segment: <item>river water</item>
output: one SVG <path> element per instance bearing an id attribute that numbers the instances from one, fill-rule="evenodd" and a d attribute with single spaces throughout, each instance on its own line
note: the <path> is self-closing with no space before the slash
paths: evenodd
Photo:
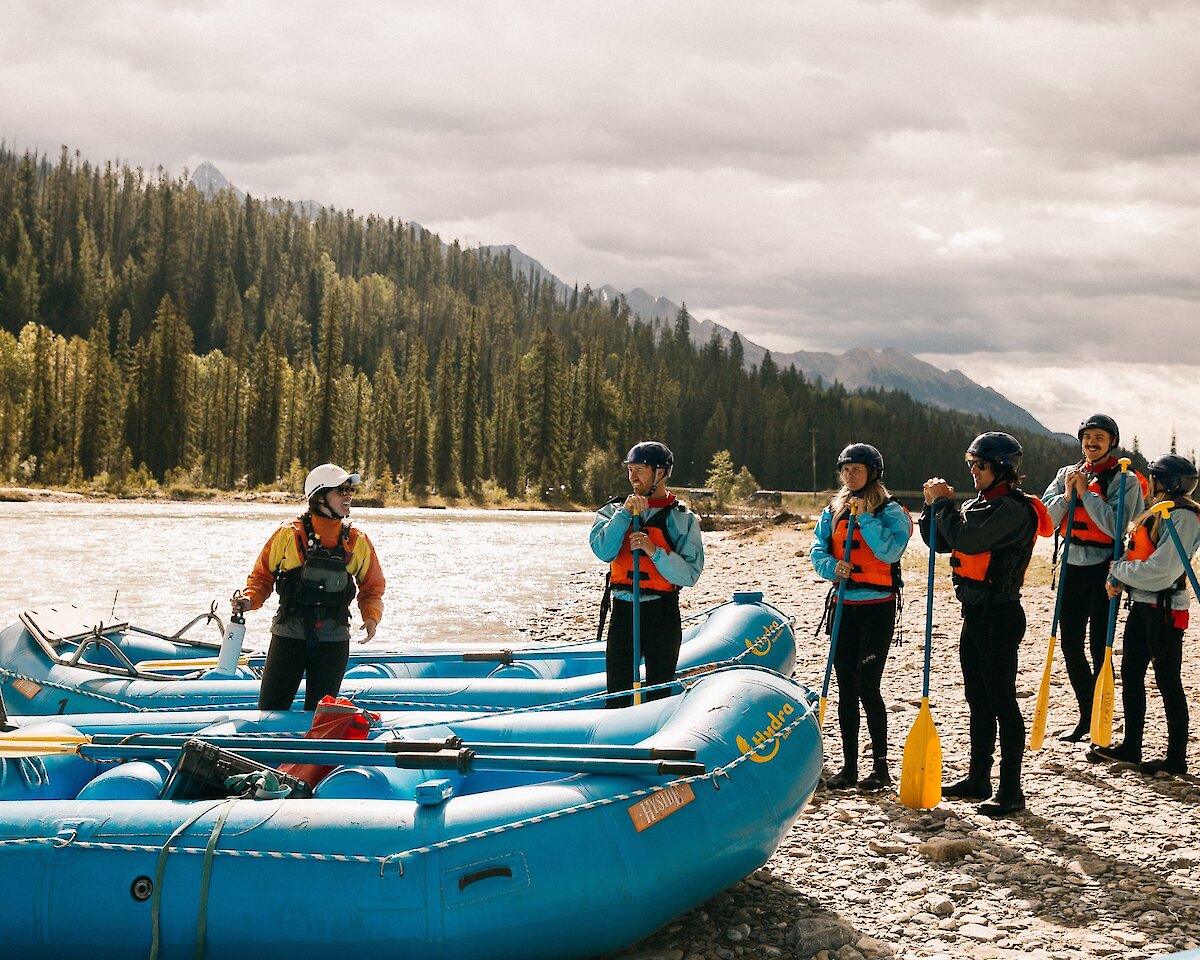
<path id="1" fill-rule="evenodd" d="M 13 622 L 22 609 L 63 600 L 108 614 L 115 605 L 117 616 L 162 633 L 173 633 L 216 600 L 222 620 L 229 618 L 228 596 L 243 583 L 257 555 L 277 525 L 298 513 L 297 505 L 223 503 L 71 502 L 0 502 L 0 518 L 5 530 L 6 575 L 0 582 L 0 627 Z M 513 645 L 541 636 L 584 640 L 602 588 L 603 569 L 586 544 L 592 515 L 586 513 L 360 508 L 351 517 L 374 543 L 387 580 L 385 616 L 372 647 L 389 647 L 401 642 L 473 641 Z M 247 616 L 247 648 L 265 650 L 275 598 L 266 607 Z M 563 633 L 564 611 L 572 611 L 576 627 Z M 196 637 L 218 639 L 212 627 Z"/>

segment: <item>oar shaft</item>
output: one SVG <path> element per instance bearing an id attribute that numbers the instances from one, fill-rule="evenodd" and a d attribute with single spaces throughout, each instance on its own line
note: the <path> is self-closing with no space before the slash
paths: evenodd
<path id="1" fill-rule="evenodd" d="M 200 739 L 214 746 L 242 753 L 256 748 L 278 753 L 305 752 L 313 749 L 349 753 L 391 752 L 396 753 L 434 753 L 466 747 L 480 754 L 517 756 L 524 755 L 565 755 L 626 760 L 650 760 L 693 761 L 697 754 L 693 748 L 581 743 L 478 742 L 464 743 L 455 737 L 438 740 L 357 740 L 329 739 L 325 740 L 253 737 L 235 735 L 215 736 L 175 735 L 127 736 L 104 734 L 90 738 L 90 744 L 97 747 L 132 746 L 177 749 L 190 739 Z M 68 738 L 22 738 L 22 742 L 47 743 L 51 741 L 66 742 Z M 71 753 L 80 741 L 76 739 L 71 745 Z M 0 737 L 0 746 L 8 742 Z"/>
<path id="2" fill-rule="evenodd" d="M 353 751 L 320 748 L 314 741 L 309 749 L 298 750 L 255 747 L 238 750 L 237 755 L 252 761 L 272 765 L 278 762 L 319 764 L 333 766 L 342 765 L 396 767 L 404 769 L 456 770 L 463 773 L 479 770 L 526 770 L 575 773 L 655 775 L 695 775 L 705 773 L 705 765 L 696 762 L 543 755 L 539 756 L 496 756 L 463 749 L 433 752 Z M 79 754 L 94 760 L 160 758 L 178 748 L 144 744 L 103 745 L 88 744 L 78 747 Z"/>

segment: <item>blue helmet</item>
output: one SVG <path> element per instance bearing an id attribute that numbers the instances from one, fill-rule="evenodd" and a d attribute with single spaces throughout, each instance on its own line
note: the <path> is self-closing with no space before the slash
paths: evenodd
<path id="1" fill-rule="evenodd" d="M 1167 454 L 1159 457 L 1149 464 L 1148 472 L 1161 490 L 1170 495 L 1179 496 L 1188 496 L 1194 491 L 1200 478 L 1196 465 L 1186 458 L 1177 454 Z"/>
<path id="2" fill-rule="evenodd" d="M 838 458 L 837 465 L 839 469 L 847 463 L 855 463 L 864 465 L 874 472 L 873 479 L 882 478 L 884 471 L 884 460 L 879 450 L 871 444 L 856 442 L 850 444 L 843 449 Z"/>
<path id="3" fill-rule="evenodd" d="M 969 446 L 966 452 L 984 460 L 990 461 L 999 467 L 1011 469 L 1013 473 L 1019 473 L 1023 460 L 1023 448 L 1016 438 L 1004 432 L 986 432 L 976 437 Z"/>
<path id="4" fill-rule="evenodd" d="M 625 464 L 645 464 L 657 469 L 664 469 L 666 477 L 670 477 L 673 469 L 674 459 L 672 452 L 662 443 L 655 441 L 642 441 L 631 447 L 625 459 Z"/>
<path id="5" fill-rule="evenodd" d="M 1115 420 L 1107 415 L 1098 413 L 1090 416 L 1079 424 L 1077 438 L 1082 441 L 1084 432 L 1090 429 L 1098 429 L 1107 432 L 1111 437 L 1111 447 L 1119 446 L 1120 439 L 1118 426 Z"/>

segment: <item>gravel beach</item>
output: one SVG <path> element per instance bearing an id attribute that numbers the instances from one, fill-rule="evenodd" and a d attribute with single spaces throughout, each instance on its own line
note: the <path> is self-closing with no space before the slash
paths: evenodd
<path id="1" fill-rule="evenodd" d="M 1045 747 L 1026 756 L 1023 784 L 1030 809 L 1014 818 L 992 820 L 977 814 L 974 803 L 945 800 L 933 811 L 913 811 L 900 805 L 894 789 L 876 794 L 819 792 L 764 868 L 618 956 L 622 960 L 682 960 L 746 958 L 1016 958 L 1153 957 L 1200 945 L 1200 780 L 1145 776 L 1129 765 L 1093 765 L 1084 761 L 1084 747 L 1057 739 L 1078 717 L 1058 653 Z M 767 600 L 793 616 L 800 648 L 796 679 L 819 689 L 828 641 L 812 638 L 827 589 L 807 561 L 813 518 L 790 517 L 784 522 L 704 535 L 708 562 L 699 586 L 684 593 L 685 615 L 724 600 L 736 589 L 762 589 Z M 891 773 L 898 783 L 903 743 L 919 707 L 925 621 L 926 550 L 916 533 L 905 560 L 904 643 L 892 646 L 882 688 L 888 704 Z M 943 749 L 943 783 L 965 773 L 968 719 L 956 662 L 959 613 L 942 560 L 935 592 L 931 708 Z M 1030 625 L 1022 649 L 1018 687 L 1029 724 L 1045 655 L 1054 602 L 1049 583 L 1049 541 L 1041 541 L 1027 580 L 1025 605 Z M 1145 756 L 1162 756 L 1166 729 L 1157 691 L 1150 685 Z M 840 769 L 835 680 L 825 725 L 827 767 Z M 576 636 L 594 616 L 590 593 L 577 609 L 557 612 L 558 624 Z M 1189 644 L 1185 647 L 1184 682 L 1190 694 L 1200 685 L 1200 668 Z M 1194 719 L 1188 766 L 1200 772 Z M 1114 743 L 1123 735 L 1118 676 Z M 1118 673 L 1123 612 L 1114 652 Z"/>

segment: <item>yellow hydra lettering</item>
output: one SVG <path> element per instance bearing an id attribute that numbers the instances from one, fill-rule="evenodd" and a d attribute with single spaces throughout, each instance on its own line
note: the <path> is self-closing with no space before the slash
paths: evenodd
<path id="1" fill-rule="evenodd" d="M 759 637 L 752 641 L 748 639 L 744 641 L 748 649 L 756 656 L 765 656 L 770 652 L 775 638 L 778 634 L 780 626 L 778 620 L 774 620 L 765 627 Z"/>
<path id="2" fill-rule="evenodd" d="M 768 725 L 753 735 L 753 746 L 741 735 L 736 736 L 736 744 L 743 754 L 749 754 L 754 762 L 769 762 L 777 755 L 781 741 L 789 734 L 779 732 L 785 725 L 786 719 L 794 713 L 794 707 L 789 703 L 784 703 L 777 713 L 768 710 L 767 715 L 769 719 Z M 765 753 L 760 752 L 770 742 L 769 752 Z"/>

